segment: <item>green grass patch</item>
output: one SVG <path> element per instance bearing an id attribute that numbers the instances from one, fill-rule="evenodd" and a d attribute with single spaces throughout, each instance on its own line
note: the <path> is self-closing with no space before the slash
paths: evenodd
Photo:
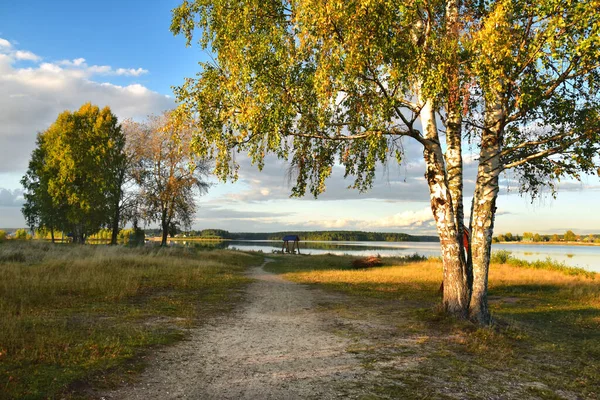
<path id="1" fill-rule="evenodd" d="M 48 243 L 11 241 L 0 244 L 0 363 L 0 398 L 39 399 L 68 394 L 73 387 L 84 382 L 99 386 L 116 381 L 111 373 L 121 376 L 139 370 L 143 352 L 152 346 L 168 344 L 185 337 L 186 329 L 216 314 L 227 311 L 240 299 L 243 287 L 249 281 L 243 274 L 247 266 L 260 264 L 262 257 L 239 252 L 225 251 L 200 252 L 194 249 L 149 247 L 135 248 L 98 246 L 53 245 Z"/>

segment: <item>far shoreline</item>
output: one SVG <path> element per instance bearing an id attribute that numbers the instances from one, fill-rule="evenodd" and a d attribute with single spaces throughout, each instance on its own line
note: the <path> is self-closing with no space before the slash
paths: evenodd
<path id="1" fill-rule="evenodd" d="M 495 244 L 518 245 L 548 245 L 561 246 L 559 245 L 568 246 L 600 246 L 600 243 L 594 243 L 572 242 L 521 242 L 523 241 L 517 242 L 508 242 L 504 241 L 502 242 L 498 242 L 492 243 L 492 247 Z"/>

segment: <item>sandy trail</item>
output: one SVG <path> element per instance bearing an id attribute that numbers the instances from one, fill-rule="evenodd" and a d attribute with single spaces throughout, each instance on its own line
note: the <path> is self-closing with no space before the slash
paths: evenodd
<path id="1" fill-rule="evenodd" d="M 309 289 L 305 286 L 284 280 L 278 276 L 264 271 L 263 266 L 251 269 L 250 276 L 256 280 L 248 286 L 245 304 L 228 316 L 216 320 L 193 331 L 190 339 L 160 351 L 138 382 L 103 395 L 103 399 L 308 399 L 352 398 L 358 396 L 359 389 L 353 384 L 365 374 L 357 357 L 345 351 L 350 341 L 328 332 L 331 322 L 324 319 L 326 315 L 315 310 L 322 296 L 328 296 L 319 290 Z"/>

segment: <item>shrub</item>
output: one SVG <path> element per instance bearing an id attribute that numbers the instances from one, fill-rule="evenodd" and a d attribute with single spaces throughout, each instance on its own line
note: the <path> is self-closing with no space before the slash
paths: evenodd
<path id="1" fill-rule="evenodd" d="M 508 261 L 512 258 L 511 256 L 512 252 L 505 250 L 500 250 L 492 253 L 490 261 L 491 263 L 504 264 L 508 263 Z"/>
<path id="2" fill-rule="evenodd" d="M 0 230 L 0 242 L 6 240 L 6 232 L 4 230 Z"/>
<path id="3" fill-rule="evenodd" d="M 418 262 L 427 261 L 428 259 L 428 257 L 423 255 L 421 255 L 415 252 L 411 255 L 407 255 L 402 257 L 403 260 L 407 262 Z"/>
<path id="4" fill-rule="evenodd" d="M 369 256 L 371 257 L 367 257 L 353 260 L 351 265 L 355 268 L 365 268 L 378 267 L 383 265 L 383 263 L 381 257 L 377 256 Z"/>
<path id="5" fill-rule="evenodd" d="M 18 240 L 28 240 L 32 239 L 32 237 L 28 232 L 26 229 L 17 229 L 14 234 L 14 238 Z"/>
<path id="6" fill-rule="evenodd" d="M 130 246 L 134 246 L 143 245 L 145 240 L 145 234 L 144 230 L 139 228 L 133 229 L 125 229 L 120 231 L 117 238 L 125 244 Z"/>

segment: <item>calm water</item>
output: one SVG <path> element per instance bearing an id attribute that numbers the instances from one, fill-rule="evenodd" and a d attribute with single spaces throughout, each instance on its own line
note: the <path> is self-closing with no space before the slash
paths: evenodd
<path id="1" fill-rule="evenodd" d="M 414 242 L 330 242 L 302 241 L 299 246 L 302 254 L 324 254 L 328 253 L 340 255 L 345 254 L 360 256 L 380 255 L 384 257 L 411 255 L 415 253 L 426 256 L 440 256 L 440 243 Z M 593 271 L 600 272 L 600 246 L 536 245 L 514 244 L 494 244 L 491 250 L 509 250 L 514 257 L 529 261 L 542 260 L 550 258 L 556 261 L 563 262 L 567 265 L 580 267 Z M 203 247 L 232 248 L 248 251 L 261 251 L 268 253 L 281 249 L 282 241 L 229 241 L 225 242 L 191 242 L 186 244 Z"/>

